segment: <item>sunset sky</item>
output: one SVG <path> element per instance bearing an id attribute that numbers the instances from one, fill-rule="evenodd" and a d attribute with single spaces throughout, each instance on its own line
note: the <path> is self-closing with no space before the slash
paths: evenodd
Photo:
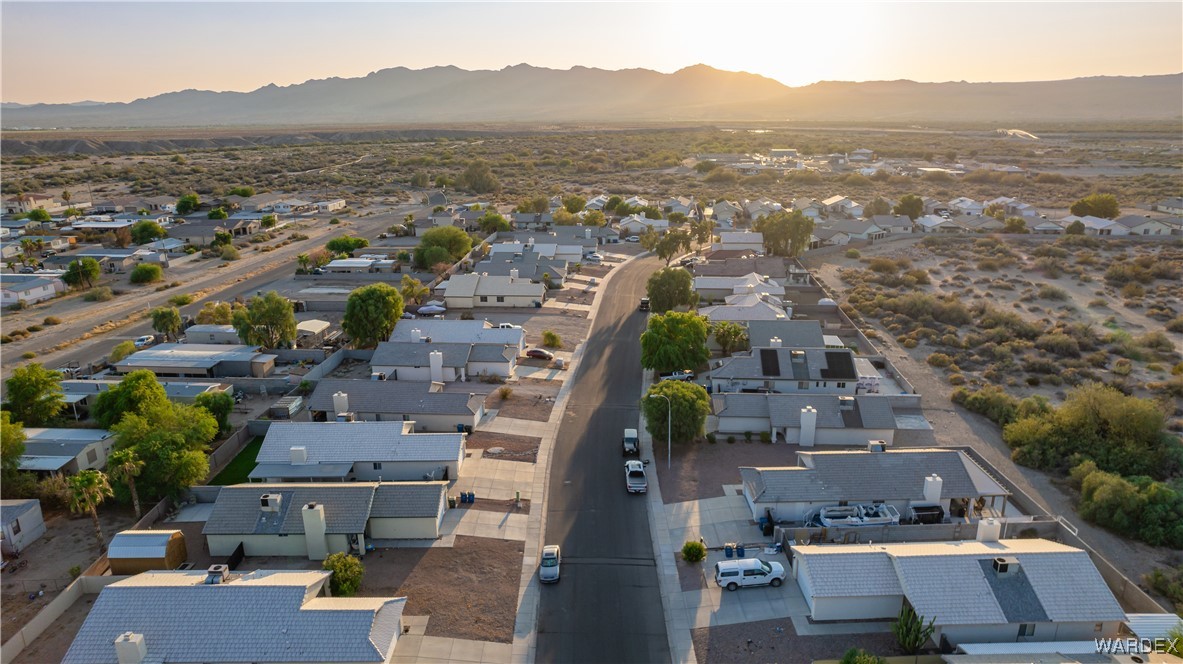
<path id="1" fill-rule="evenodd" d="M 640 67 L 669 72 L 697 63 L 760 74 L 796 87 L 822 80 L 1015 81 L 1060 79 L 1085 76 L 1165 74 L 1183 71 L 1183 2 L 1072 2 L 904 3 L 884 2 L 814 3 L 529 3 L 378 3 L 10 2 L 0 2 L 0 98 L 6 102 L 126 101 L 187 88 L 247 91 L 269 84 L 287 85 L 317 78 L 362 76 L 382 68 L 454 65 L 467 69 L 496 69 L 520 63 L 563 69 L 576 65 L 613 69 Z"/>

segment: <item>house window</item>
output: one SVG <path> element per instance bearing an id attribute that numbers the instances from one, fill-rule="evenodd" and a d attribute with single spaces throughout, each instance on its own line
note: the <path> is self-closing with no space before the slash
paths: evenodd
<path id="1" fill-rule="evenodd" d="M 93 463 L 97 462 L 98 456 L 97 450 L 92 449 L 88 451 L 87 456 L 88 463 Z"/>
<path id="2" fill-rule="evenodd" d="M 488 302 L 488 297 L 486 296 L 480 296 L 480 303 L 481 301 L 483 303 Z"/>
<path id="3" fill-rule="evenodd" d="M 1018 636 L 1020 637 L 1033 636 L 1035 629 L 1035 624 L 1025 623 L 1020 625 Z"/>
<path id="4" fill-rule="evenodd" d="M 382 470 L 382 463 L 380 462 L 375 462 L 371 465 L 373 466 L 373 470 Z"/>
<path id="5" fill-rule="evenodd" d="M 839 382 L 835 384 L 838 389 L 843 389 L 847 386 L 845 382 Z"/>
<path id="6" fill-rule="evenodd" d="M 497 296 L 496 298 L 496 302 L 500 303 L 504 303 L 506 301 L 505 300 L 504 296 Z"/>
<path id="7" fill-rule="evenodd" d="M 12 532 L 14 536 L 21 532 L 21 528 L 19 518 L 13 522 L 12 528 Z"/>
<path id="8" fill-rule="evenodd" d="M 808 381 L 799 381 L 798 384 L 798 389 L 801 390 L 807 390 L 809 389 L 808 385 Z"/>

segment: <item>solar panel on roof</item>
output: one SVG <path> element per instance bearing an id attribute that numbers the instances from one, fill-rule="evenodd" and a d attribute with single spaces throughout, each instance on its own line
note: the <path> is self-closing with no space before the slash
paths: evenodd
<path id="1" fill-rule="evenodd" d="M 762 369 L 762 374 L 766 376 L 780 376 L 779 354 L 776 349 L 769 348 L 760 350 Z"/>
<path id="2" fill-rule="evenodd" d="M 857 377 L 855 372 L 852 354 L 848 352 L 836 351 L 826 351 L 825 356 L 827 367 L 821 371 L 821 377 L 829 379 L 849 379 L 853 380 Z"/>

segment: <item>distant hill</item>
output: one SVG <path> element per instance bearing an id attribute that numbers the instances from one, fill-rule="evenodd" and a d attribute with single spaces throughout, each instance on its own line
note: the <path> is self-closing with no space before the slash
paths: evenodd
<path id="1" fill-rule="evenodd" d="M 284 87 L 269 85 L 248 93 L 184 90 L 126 103 L 4 104 L 2 122 L 4 128 L 174 127 L 391 124 L 396 123 L 705 121 L 814 120 L 861 121 L 957 121 L 984 122 L 1168 120 L 1183 118 L 1183 74 L 1136 77 L 1093 77 L 1059 81 L 1012 83 L 822 82 L 793 89 L 763 76 L 696 65 L 668 75 L 640 68 L 615 71 L 581 67 L 561 71 L 522 64 L 495 71 L 469 71 L 450 66 L 413 70 L 401 67 L 377 71 L 361 78 L 313 80 Z"/>

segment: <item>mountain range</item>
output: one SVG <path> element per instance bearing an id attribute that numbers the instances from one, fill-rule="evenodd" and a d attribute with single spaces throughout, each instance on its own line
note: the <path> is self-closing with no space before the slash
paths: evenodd
<path id="1" fill-rule="evenodd" d="M 177 91 L 126 103 L 4 104 L 1 122 L 6 129 L 35 128 L 201 127 L 501 122 L 528 123 L 562 122 L 771 121 L 980 122 L 1014 123 L 1040 121 L 1093 122 L 1169 120 L 1183 119 L 1183 74 L 1130 77 L 1094 77 L 1055 81 L 1007 83 L 920 83 L 906 80 L 865 82 L 822 82 L 794 88 L 762 76 L 696 65 L 668 74 L 645 69 L 608 70 L 580 67 L 561 71 L 522 64 L 498 70 L 467 71 L 450 65 L 417 70 L 399 67 L 377 71 L 364 77 L 319 79 L 287 86 L 268 85 L 250 92 Z"/>

